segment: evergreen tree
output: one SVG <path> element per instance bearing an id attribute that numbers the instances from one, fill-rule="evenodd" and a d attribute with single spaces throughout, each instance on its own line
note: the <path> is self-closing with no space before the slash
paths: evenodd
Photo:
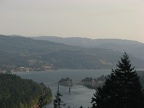
<path id="1" fill-rule="evenodd" d="M 59 92 L 59 90 L 55 96 L 54 102 L 53 105 L 54 103 L 54 108 L 61 108 L 61 104 L 63 103 L 61 99 L 62 96 Z"/>
<path id="2" fill-rule="evenodd" d="M 99 87 L 94 95 L 94 97 L 92 97 L 92 101 L 93 105 L 92 108 L 144 108 L 144 106 L 143 101 L 144 103 L 143 93 L 141 85 L 139 78 L 139 77 L 136 72 L 135 67 L 132 67 L 130 62 L 129 57 L 126 52 L 125 54 L 124 52 L 123 58 L 122 56 L 121 61 L 118 61 L 117 67 L 114 71 L 113 69 L 112 72 L 106 79 L 105 84 L 101 87 Z"/>

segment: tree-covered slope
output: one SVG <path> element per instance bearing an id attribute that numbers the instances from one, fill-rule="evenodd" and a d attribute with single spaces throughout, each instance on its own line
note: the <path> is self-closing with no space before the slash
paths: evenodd
<path id="1" fill-rule="evenodd" d="M 117 51 L 123 52 L 126 51 L 136 57 L 142 59 L 144 59 L 144 43 L 143 43 L 136 41 L 129 40 L 115 39 L 92 39 L 86 38 L 76 37 L 64 38 L 53 36 L 40 36 L 38 37 L 32 37 L 33 39 L 40 40 L 46 40 L 56 42 L 63 43 L 68 45 L 79 46 L 89 48 L 96 48 L 107 49 L 111 49 Z"/>
<path id="2" fill-rule="evenodd" d="M 120 52 L 111 50 L 95 48 L 85 48 L 74 46 L 66 45 L 61 43 L 57 43 L 49 41 L 36 40 L 28 38 L 23 37 L 11 36 L 0 35 L 0 70 L 1 72 L 10 71 L 39 71 L 53 69 L 92 69 L 107 68 L 111 68 L 115 65 L 116 61 L 119 57 L 121 54 Z M 137 68 L 139 68 L 144 67 L 144 61 L 132 57 L 130 57 L 134 59 L 132 61 L 136 67 Z"/>
<path id="3" fill-rule="evenodd" d="M 26 79 L 22 79 L 19 77 L 15 75 L 9 74 L 0 74 L 0 108 L 30 108 L 38 103 L 39 99 L 44 93 L 47 94 L 44 100 L 46 102 L 44 103 L 51 101 L 52 93 L 51 95 L 51 90 L 44 85 L 42 84 L 38 84 L 35 82 L 31 80 Z"/>

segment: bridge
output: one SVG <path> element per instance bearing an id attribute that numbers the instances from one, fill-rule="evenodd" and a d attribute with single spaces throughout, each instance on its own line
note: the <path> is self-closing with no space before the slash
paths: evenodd
<path id="1" fill-rule="evenodd" d="M 103 81 L 94 82 L 96 81 L 90 82 L 85 82 L 79 81 L 75 82 L 69 81 L 66 81 L 58 83 L 58 85 L 67 86 L 69 87 L 69 93 L 71 93 L 71 87 L 75 85 L 81 85 L 86 86 L 97 87 L 102 85 L 103 83 Z"/>

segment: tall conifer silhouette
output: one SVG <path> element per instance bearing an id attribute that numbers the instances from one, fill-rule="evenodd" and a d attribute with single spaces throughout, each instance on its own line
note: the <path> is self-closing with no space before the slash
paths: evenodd
<path id="1" fill-rule="evenodd" d="M 118 61 L 117 68 L 112 70 L 112 72 L 108 77 L 105 82 L 105 84 L 101 87 L 98 88 L 96 92 L 92 98 L 92 102 L 93 104 L 92 108 L 144 108 L 144 106 L 143 101 L 144 103 L 143 93 L 141 85 L 139 78 L 139 77 L 136 72 L 135 67 L 132 67 L 130 62 L 129 57 L 126 52 L 124 54 L 120 61 Z"/>
<path id="2" fill-rule="evenodd" d="M 62 96 L 58 91 L 57 93 L 54 100 L 54 108 L 63 108 L 61 106 L 62 102 L 61 98 Z"/>

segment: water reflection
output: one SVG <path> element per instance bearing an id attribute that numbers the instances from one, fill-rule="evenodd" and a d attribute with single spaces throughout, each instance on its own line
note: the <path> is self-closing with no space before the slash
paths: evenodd
<path id="1" fill-rule="evenodd" d="M 22 78 L 26 78 L 31 79 L 40 83 L 42 82 L 44 83 L 51 88 L 53 94 L 53 98 L 56 93 L 58 88 L 57 86 L 58 82 L 61 78 L 65 78 L 68 77 L 74 81 L 80 80 L 86 77 L 91 77 L 96 78 L 101 76 L 102 75 L 106 75 L 110 74 L 111 70 L 56 70 L 58 71 L 46 72 L 22 72 L 15 73 L 18 75 L 22 77 Z M 79 85 L 75 85 L 71 88 L 71 92 L 69 95 L 69 88 L 64 86 L 60 86 L 60 92 L 63 96 L 62 95 L 62 99 L 66 104 L 67 106 L 71 106 L 71 108 L 79 108 L 81 105 L 85 107 L 85 108 L 90 107 L 91 107 L 91 99 L 95 90 L 93 89 L 89 89 L 83 86 Z M 50 104 L 45 107 L 47 108 L 53 108 L 53 103 L 50 103 Z"/>

